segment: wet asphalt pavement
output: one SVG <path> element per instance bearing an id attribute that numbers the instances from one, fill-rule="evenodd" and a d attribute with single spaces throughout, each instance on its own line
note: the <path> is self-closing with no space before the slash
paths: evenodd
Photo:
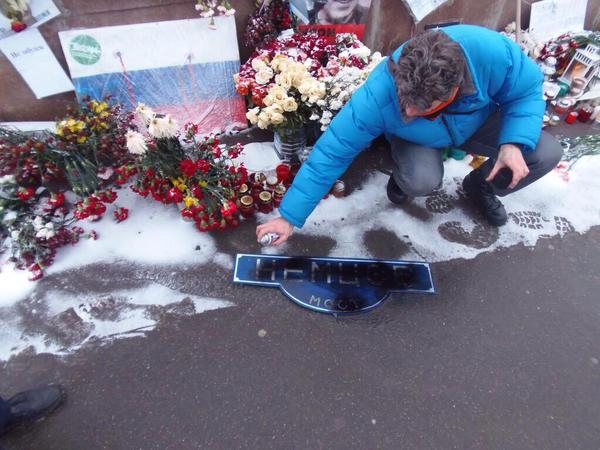
<path id="1" fill-rule="evenodd" d="M 337 318 L 300 308 L 275 289 L 231 284 L 232 272 L 218 267 L 198 265 L 179 272 L 176 277 L 196 280 L 194 295 L 231 299 L 236 306 L 192 316 L 165 314 L 156 330 L 140 337 L 87 346 L 67 357 L 21 354 L 0 367 L 0 391 L 4 396 L 48 382 L 64 383 L 69 397 L 67 403 L 44 422 L 0 438 L 4 450 L 189 449 L 598 449 L 600 444 L 600 226 L 585 233 L 542 239 L 532 249 L 520 245 L 471 258 L 432 264 L 437 295 L 397 294 L 369 314 Z M 97 265 L 64 274 L 85 289 L 103 280 L 122 280 L 131 267 Z M 259 252 L 258 247 L 247 248 L 255 229 L 251 223 L 218 238 L 219 252 Z M 335 243 L 294 234 L 290 243 L 290 254 L 323 256 Z M 391 248 L 383 231 L 374 230 L 368 239 L 374 256 L 388 259 L 395 251 L 401 259 L 402 247 Z M 149 279 L 172 274 L 174 267 L 138 269 Z M 361 170 L 377 167 L 381 161 L 376 160 L 360 165 Z"/>
<path id="2" fill-rule="evenodd" d="M 437 295 L 396 295 L 370 314 L 339 318 L 303 310 L 274 289 L 229 284 L 230 272 L 201 267 L 185 276 L 211 277 L 213 296 L 235 299 L 236 306 L 189 317 L 168 317 L 144 338 L 123 339 L 101 346 L 91 346 L 63 359 L 48 355 L 18 356 L 0 369 L 0 388 L 5 395 L 46 382 L 62 382 L 70 394 L 66 405 L 43 423 L 0 439 L 5 449 L 231 449 L 235 448 L 412 449 L 595 449 L 600 441 L 600 304 L 599 300 L 600 226 L 583 235 L 574 234 L 540 241 L 535 248 L 514 247 L 469 259 L 433 264 Z"/>

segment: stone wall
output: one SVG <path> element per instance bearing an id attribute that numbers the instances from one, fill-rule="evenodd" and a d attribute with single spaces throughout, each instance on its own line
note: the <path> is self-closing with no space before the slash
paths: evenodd
<path id="1" fill-rule="evenodd" d="M 416 28 L 401 0 L 372 0 L 364 41 L 372 48 L 386 53 L 397 45 L 428 24 L 457 20 L 467 23 L 475 23 L 499 30 L 515 18 L 516 0 L 451 0 L 428 16 Z M 63 30 L 191 18 L 197 17 L 193 0 L 129 0 L 125 2 L 117 2 L 106 0 L 54 0 L 61 11 L 62 15 L 41 26 L 40 31 L 63 67 L 68 71 L 58 37 L 58 32 Z M 73 92 L 36 100 L 33 94 L 17 72 L 4 56 L 0 53 L 0 121 L 52 120 L 65 114 L 65 107 L 74 101 L 75 97 Z M 231 0 L 237 11 L 236 19 L 241 59 L 245 60 L 252 50 L 243 47 L 241 40 L 247 19 L 254 8 L 254 0 Z M 587 29 L 598 29 L 600 22 L 600 0 L 588 0 Z M 523 1 L 523 25 L 527 26 L 530 6 Z"/>

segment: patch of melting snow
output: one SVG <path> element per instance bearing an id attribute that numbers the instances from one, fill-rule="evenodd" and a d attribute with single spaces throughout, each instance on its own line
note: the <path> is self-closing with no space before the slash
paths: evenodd
<path id="1" fill-rule="evenodd" d="M 0 360 L 5 360 L 27 349 L 39 353 L 67 354 L 90 342 L 101 342 L 117 337 L 142 335 L 147 331 L 154 328 L 162 316 L 170 314 L 181 316 L 196 314 L 211 310 L 233 306 L 232 302 L 222 299 L 192 295 L 154 283 L 149 283 L 141 287 L 114 291 L 107 294 L 95 295 L 54 290 L 44 293 L 39 299 L 33 300 L 34 307 L 25 303 L 11 309 L 3 308 L 0 318 L 3 325 L 0 329 Z"/>
<path id="2" fill-rule="evenodd" d="M 470 170 L 468 158 L 462 161 L 448 160 L 444 166 L 446 173 L 442 189 L 430 197 L 415 199 L 408 207 L 394 207 L 384 194 L 388 176 L 376 171 L 360 186 L 344 199 L 331 197 L 320 203 L 303 228 L 294 233 L 313 237 L 325 236 L 337 243 L 328 256 L 351 257 L 375 257 L 364 239 L 370 230 L 383 229 L 396 237 L 409 252 L 397 258 L 435 262 L 459 258 L 473 258 L 480 253 L 519 244 L 533 246 L 540 237 L 587 231 L 590 227 L 600 224 L 600 213 L 596 196 L 583 194 L 600 192 L 600 157 L 588 156 L 581 159 L 570 172 L 570 182 L 565 182 L 557 172 L 552 172 L 530 187 L 502 199 L 509 214 L 509 223 L 498 229 L 488 226 L 464 208 L 461 180 Z M 192 314 L 233 305 L 226 300 L 194 296 L 153 282 L 139 288 L 113 291 L 100 295 L 73 294 L 59 287 L 40 294 L 37 283 L 28 282 L 26 272 L 16 270 L 0 258 L 0 361 L 31 347 L 38 352 L 67 353 L 92 340 L 105 340 L 111 337 L 141 334 L 154 327 L 163 313 Z M 176 206 L 168 207 L 140 197 L 129 190 L 120 190 L 116 204 L 130 208 L 130 219 L 120 224 L 113 221 L 110 207 L 102 221 L 80 223 L 87 231 L 96 230 L 99 240 L 84 239 L 77 246 L 59 249 L 55 264 L 46 273 L 58 277 L 70 270 L 97 263 L 129 262 L 133 265 L 172 266 L 214 265 L 231 271 L 234 256 L 219 251 L 211 234 L 198 232 L 192 223 L 183 221 Z M 254 162 L 253 170 L 267 170 L 276 164 L 262 144 L 247 147 L 249 161 Z M 261 251 L 272 254 L 288 254 L 289 245 L 266 247 Z M 257 215 L 257 221 L 262 222 L 276 216 L 275 212 L 268 215 Z M 249 236 L 248 248 L 257 248 L 253 233 Z"/>

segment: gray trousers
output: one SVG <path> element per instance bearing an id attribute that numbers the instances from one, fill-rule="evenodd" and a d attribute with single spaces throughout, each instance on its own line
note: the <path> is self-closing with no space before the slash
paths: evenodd
<path id="1" fill-rule="evenodd" d="M 430 194 L 441 186 L 444 172 L 442 155 L 443 149 L 421 146 L 399 138 L 394 137 L 391 142 L 392 157 L 394 162 L 393 176 L 396 183 L 404 193 L 411 197 L 425 196 Z M 563 150 L 559 142 L 549 133 L 542 131 L 535 151 L 526 151 L 522 153 L 529 170 L 529 174 L 519 182 L 514 189 L 499 189 L 494 187 L 495 195 L 504 196 L 526 187 L 549 172 L 557 165 L 561 158 Z M 480 168 L 485 177 L 490 173 L 498 155 L 499 149 L 497 142 L 501 125 L 500 113 L 494 113 L 475 134 L 460 147 L 464 152 L 490 157 Z"/>

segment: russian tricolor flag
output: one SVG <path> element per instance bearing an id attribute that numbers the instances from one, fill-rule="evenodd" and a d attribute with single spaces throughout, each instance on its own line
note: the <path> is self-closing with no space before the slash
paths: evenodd
<path id="1" fill-rule="evenodd" d="M 64 31 L 59 33 L 60 40 L 69 68 L 78 99 L 86 95 L 99 100 L 110 94 L 113 102 L 119 102 L 129 109 L 135 109 L 138 103 L 144 103 L 158 113 L 170 114 L 182 125 L 187 122 L 199 123 L 201 132 L 217 132 L 233 128 L 246 128 L 245 101 L 234 89 L 233 75 L 238 72 L 240 64 L 234 16 L 214 17 L 215 27 L 209 27 L 209 19 L 193 19 Z"/>

